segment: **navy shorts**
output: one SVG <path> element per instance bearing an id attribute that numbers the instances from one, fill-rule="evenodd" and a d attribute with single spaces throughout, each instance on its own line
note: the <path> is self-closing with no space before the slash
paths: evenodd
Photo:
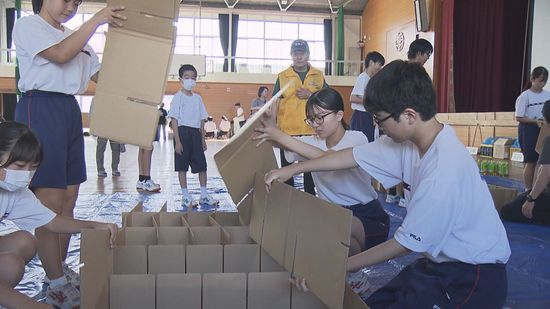
<path id="1" fill-rule="evenodd" d="M 476 265 L 457 262 L 436 263 L 424 258 L 420 258 L 409 265 L 405 268 L 387 284 L 372 294 L 366 301 L 371 309 L 386 308 L 482 308 L 500 309 L 504 306 L 507 293 L 507 277 L 505 264 L 482 264 Z"/>
<path id="2" fill-rule="evenodd" d="M 196 173 L 207 171 L 207 165 L 202 142 L 201 129 L 184 126 L 179 126 L 178 129 L 179 137 L 182 144 L 183 150 L 182 154 L 175 153 L 175 171 L 179 172 L 182 171 L 187 172 L 191 165 L 191 172 L 195 174 Z"/>
<path id="3" fill-rule="evenodd" d="M 531 124 L 519 123 L 518 128 L 518 138 L 520 145 L 524 158 L 523 162 L 530 163 L 534 163 L 538 161 L 539 156 L 535 149 L 538 138 L 540 131 L 540 129 L 537 124 Z"/>
<path id="4" fill-rule="evenodd" d="M 59 188 L 64 189 L 68 186 L 80 184 L 86 181 L 86 170 L 81 110 L 74 96 L 66 94 L 33 90 L 23 94 L 16 106 L 15 120 L 28 126 L 41 142 L 43 151 L 43 159 L 32 180 L 30 187 L 35 188 Z"/>
<path id="5" fill-rule="evenodd" d="M 373 247 L 387 240 L 390 226 L 389 217 L 380 204 L 377 199 L 376 199 L 366 204 L 361 204 L 350 206 L 344 208 L 350 209 L 355 217 L 359 219 L 363 225 L 365 236 L 365 250 Z"/>
<path id="6" fill-rule="evenodd" d="M 351 120 L 350 125 L 351 130 L 360 131 L 364 133 L 368 140 L 368 142 L 374 142 L 374 134 L 375 130 L 372 113 L 368 112 L 354 110 L 352 116 Z"/>

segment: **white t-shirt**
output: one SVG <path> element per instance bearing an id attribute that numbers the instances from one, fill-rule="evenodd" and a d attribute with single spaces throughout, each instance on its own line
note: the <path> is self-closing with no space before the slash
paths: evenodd
<path id="1" fill-rule="evenodd" d="M 6 219 L 12 222 L 22 230 L 31 231 L 48 223 L 57 215 L 54 212 L 44 206 L 28 188 L 11 191 L 0 189 L 0 222 Z"/>
<path id="2" fill-rule="evenodd" d="M 352 91 L 351 95 L 355 95 L 363 97 L 364 95 L 365 89 L 370 79 L 370 78 L 366 72 L 362 72 L 358 77 L 358 78 L 352 90 Z M 351 103 L 351 109 L 354 110 L 362 111 L 366 111 L 366 110 L 362 104 L 355 103 Z"/>
<path id="3" fill-rule="evenodd" d="M 234 121 L 239 122 L 244 121 L 245 119 L 244 115 L 244 111 L 242 107 L 238 107 L 237 110 L 237 114 L 235 118 L 234 117 Z"/>
<path id="4" fill-rule="evenodd" d="M 510 255 L 510 248 L 505 230 L 497 212 L 487 185 L 481 178 L 477 165 L 462 143 L 457 138 L 453 129 L 446 124 L 421 159 L 416 146 L 411 142 L 396 143 L 386 135 L 371 143 L 354 147 L 353 154 L 358 164 L 386 187 L 392 187 L 402 181 L 404 182 L 405 196 L 407 203 L 407 214 L 402 224 L 393 237 L 403 246 L 413 251 L 422 253 L 428 258 L 436 262 L 459 261 L 472 264 L 491 263 L 506 263 Z"/>
<path id="5" fill-rule="evenodd" d="M 358 167 L 353 169 L 344 170 L 321 172 L 313 172 L 311 173 L 320 198 L 339 205 L 348 206 L 359 204 L 365 204 L 377 198 L 377 194 L 372 186 L 370 174 Z M 368 143 L 366 136 L 361 131 L 355 131 L 347 130 L 339 143 L 330 149 L 336 151 Z M 324 151 L 329 150 L 326 145 L 326 140 L 312 136 L 295 137 L 307 144 L 314 146 Z M 288 162 L 302 161 L 306 159 L 293 152 L 285 151 L 285 156 Z"/>
<path id="6" fill-rule="evenodd" d="M 37 55 L 41 52 L 60 42 L 74 32 L 66 27 L 64 32 L 55 28 L 42 19 L 39 15 L 24 16 L 16 22 L 13 30 L 14 42 L 16 46 L 16 53 L 19 63 L 20 73 L 21 77 L 18 83 L 19 89 L 23 92 L 31 90 L 38 90 L 63 93 L 68 94 L 79 94 L 85 92 L 89 81 L 92 76 L 99 71 L 100 67 L 99 59 L 91 47 L 87 45 L 72 59 L 64 64 L 57 64 Z"/>
<path id="7" fill-rule="evenodd" d="M 222 120 L 219 125 L 220 132 L 221 131 L 228 132 L 230 130 L 231 126 L 230 122 L 225 120 Z"/>
<path id="8" fill-rule="evenodd" d="M 167 116 L 177 120 L 179 126 L 185 126 L 195 128 L 201 128 L 201 121 L 207 119 L 208 115 L 201 96 L 193 92 L 191 96 L 186 95 L 180 91 L 178 91 L 173 98 L 171 102 L 171 108 Z"/>
<path id="9" fill-rule="evenodd" d="M 205 132 L 210 133 L 215 132 L 216 130 L 216 124 L 212 121 L 207 121 L 205 124 Z"/>
<path id="10" fill-rule="evenodd" d="M 520 94 L 516 101 L 515 108 L 515 117 L 526 117 L 532 119 L 543 119 L 542 110 L 545 102 L 550 99 L 550 92 L 545 90 L 540 93 L 536 93 L 528 89 Z"/>

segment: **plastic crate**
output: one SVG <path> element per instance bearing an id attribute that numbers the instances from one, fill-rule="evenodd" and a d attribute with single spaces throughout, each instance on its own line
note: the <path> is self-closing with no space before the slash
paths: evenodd
<path id="1" fill-rule="evenodd" d="M 479 149 L 479 156 L 483 157 L 492 158 L 493 156 L 493 145 L 485 144 L 481 144 L 480 148 Z"/>

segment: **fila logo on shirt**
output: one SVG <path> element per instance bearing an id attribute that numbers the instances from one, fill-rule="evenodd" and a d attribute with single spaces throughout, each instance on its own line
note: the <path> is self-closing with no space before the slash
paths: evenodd
<path id="1" fill-rule="evenodd" d="M 415 235 L 411 233 L 410 234 L 409 236 L 415 240 L 419 242 L 421 242 L 421 237 Z"/>

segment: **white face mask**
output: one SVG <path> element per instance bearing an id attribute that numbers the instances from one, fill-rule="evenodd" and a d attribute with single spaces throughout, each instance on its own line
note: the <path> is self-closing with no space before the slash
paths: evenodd
<path id="1" fill-rule="evenodd" d="M 182 83 L 181 83 L 184 89 L 188 91 L 191 91 L 196 85 L 196 81 L 192 79 L 184 79 Z"/>
<path id="2" fill-rule="evenodd" d="M 6 175 L 3 181 L 0 180 L 0 188 L 4 189 L 8 191 L 15 191 L 24 188 L 28 187 L 36 171 L 18 170 L 6 169 L 4 168 Z"/>

